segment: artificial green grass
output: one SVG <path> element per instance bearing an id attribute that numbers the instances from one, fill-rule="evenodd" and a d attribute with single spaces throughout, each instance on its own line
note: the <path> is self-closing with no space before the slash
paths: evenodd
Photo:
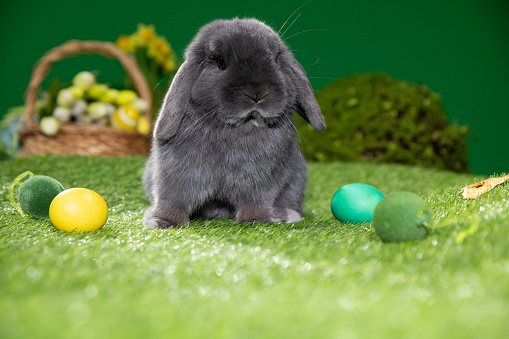
<path id="1" fill-rule="evenodd" d="M 509 188 L 507 184 L 499 186 L 475 200 L 464 201 L 458 190 L 484 178 L 403 166 L 335 163 L 309 165 L 309 182 L 305 206 L 305 220 L 297 224 L 240 225 L 228 220 L 191 222 L 189 229 L 151 230 L 142 227 L 142 216 L 147 205 L 140 180 L 145 158 L 100 158 L 47 156 L 0 162 L 0 338 L 370 338 L 505 338 L 509 330 L 507 319 L 509 312 Z M 375 186 L 385 194 L 403 190 L 416 193 L 429 202 L 437 228 L 423 241 L 397 244 L 381 242 L 370 224 L 340 224 L 330 213 L 330 197 L 340 186 L 353 182 L 362 182 Z M 100 193 L 108 202 L 110 214 L 108 222 L 101 230 L 87 233 L 67 233 L 56 230 L 50 222 L 20 215 L 9 204 L 7 194 L 10 182 L 24 170 L 54 177 L 66 187 L 85 187 Z"/>

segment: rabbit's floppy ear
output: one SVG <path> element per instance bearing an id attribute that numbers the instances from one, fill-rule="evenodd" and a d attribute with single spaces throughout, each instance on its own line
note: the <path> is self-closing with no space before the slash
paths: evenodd
<path id="1" fill-rule="evenodd" d="M 316 131 L 320 133 L 324 130 L 326 126 L 319 106 L 314 95 L 313 90 L 309 81 L 307 78 L 306 73 L 304 69 L 299 62 L 295 59 L 291 53 L 286 53 L 284 60 L 285 65 L 295 88 L 297 95 L 296 112 L 309 123 Z"/>
<path id="2" fill-rule="evenodd" d="M 191 87 L 194 81 L 193 71 L 191 73 L 191 66 L 189 61 L 185 61 L 178 70 L 165 97 L 156 122 L 153 135 L 156 140 L 162 141 L 166 141 L 172 138 L 178 131 L 182 118 L 189 107 Z"/>

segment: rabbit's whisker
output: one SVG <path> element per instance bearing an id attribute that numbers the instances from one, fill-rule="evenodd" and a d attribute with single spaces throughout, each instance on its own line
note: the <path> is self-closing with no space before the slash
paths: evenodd
<path id="1" fill-rule="evenodd" d="M 169 75 L 165 77 L 158 82 L 152 90 L 153 91 L 155 91 L 163 81 L 167 80 L 171 75 Z"/>
<path id="2" fill-rule="evenodd" d="M 342 78 L 326 77 L 314 77 L 308 76 L 308 79 L 330 79 L 336 81 L 336 80 L 346 82 L 352 83 L 356 83 L 356 81 L 354 80 L 347 80 Z"/>
<path id="3" fill-rule="evenodd" d="M 288 18 L 281 27 L 278 31 L 278 35 L 279 35 L 281 31 L 292 17 L 293 17 L 293 15 L 303 7 L 308 4 L 312 0 L 309 0 L 303 4 L 296 9 Z M 288 29 L 282 34 L 284 35 Z M 293 21 L 292 24 L 293 26 Z M 295 20 L 294 21 L 295 23 Z M 282 38 L 282 35 L 281 36 Z"/>
<path id="4" fill-rule="evenodd" d="M 285 41 L 297 35 L 308 32 L 313 31 L 326 31 L 330 29 L 307 29 L 309 30 L 305 30 L 294 34 L 288 37 L 287 37 L 284 39 Z"/>
<path id="5" fill-rule="evenodd" d="M 281 35 L 281 39 L 286 33 L 293 25 L 301 15 L 302 14 L 299 14 L 286 29 Z"/>
<path id="6" fill-rule="evenodd" d="M 291 50 L 289 51 L 293 53 L 297 52 L 305 54 L 313 57 L 317 59 L 316 60 L 315 62 L 311 64 L 307 64 L 306 67 L 309 66 L 313 66 L 317 64 L 319 62 L 320 58 L 315 55 L 314 54 L 299 50 Z"/>

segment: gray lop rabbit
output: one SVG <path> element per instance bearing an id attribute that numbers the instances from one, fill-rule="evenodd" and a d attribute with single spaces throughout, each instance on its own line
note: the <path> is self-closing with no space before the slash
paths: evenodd
<path id="1" fill-rule="evenodd" d="M 151 203 L 144 216 L 144 226 L 155 228 L 187 227 L 190 218 L 208 219 L 235 218 L 238 223 L 296 222 L 301 220 L 302 205 L 307 176 L 306 163 L 297 144 L 292 117 L 293 112 L 297 112 L 318 132 L 325 130 L 325 123 L 304 70 L 278 35 L 270 27 L 255 19 L 215 20 L 202 28 L 186 50 L 185 61 L 179 69 L 168 91 L 154 128 L 152 151 L 145 168 L 144 179 L 147 195 Z"/>

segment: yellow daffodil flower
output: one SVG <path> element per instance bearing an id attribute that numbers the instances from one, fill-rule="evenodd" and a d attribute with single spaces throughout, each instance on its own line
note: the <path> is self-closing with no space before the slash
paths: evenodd
<path id="1" fill-rule="evenodd" d="M 170 73 L 176 70 L 177 68 L 177 64 L 174 59 L 168 58 L 170 59 L 166 59 L 163 68 L 165 73 Z"/>
<path id="2" fill-rule="evenodd" d="M 160 36 L 156 36 L 149 44 L 148 48 L 150 53 L 155 54 L 159 54 L 165 57 L 169 56 L 171 54 L 172 50 L 170 45 L 167 41 L 165 37 Z"/>
<path id="3" fill-rule="evenodd" d="M 142 23 L 139 23 L 137 27 L 137 32 L 136 32 L 141 41 L 146 45 L 152 41 L 155 37 L 156 36 L 155 29 L 154 25 L 148 25 L 148 26 Z"/>
<path id="4" fill-rule="evenodd" d="M 130 36 L 123 34 L 121 35 L 120 35 L 116 42 L 116 43 L 118 47 L 126 52 L 130 53 L 134 52 L 136 47 L 136 43 L 134 39 Z"/>

